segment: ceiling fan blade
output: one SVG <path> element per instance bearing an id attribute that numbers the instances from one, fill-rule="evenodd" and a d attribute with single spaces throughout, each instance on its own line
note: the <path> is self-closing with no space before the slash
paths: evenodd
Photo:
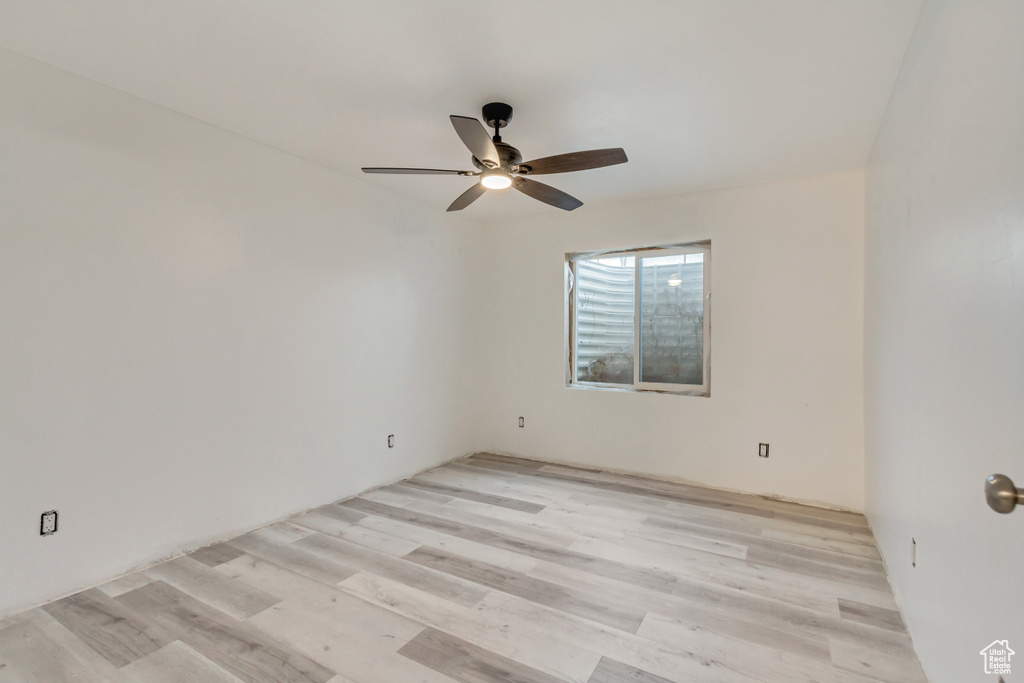
<path id="1" fill-rule="evenodd" d="M 522 172 L 528 172 L 522 167 L 529 167 L 529 175 L 560 173 L 592 169 L 624 163 L 628 161 L 626 154 L 622 148 L 603 149 L 583 151 L 552 156 L 521 163 L 519 166 Z"/>
<path id="2" fill-rule="evenodd" d="M 521 192 L 533 198 L 566 211 L 571 211 L 582 206 L 583 202 L 564 192 L 548 185 L 517 176 L 512 185 Z"/>
<path id="3" fill-rule="evenodd" d="M 416 174 L 439 175 L 449 175 L 472 176 L 478 175 L 478 172 L 451 170 L 416 168 L 367 167 L 361 169 L 364 173 L 373 174 Z"/>
<path id="4" fill-rule="evenodd" d="M 486 188 L 480 183 L 476 183 L 460 196 L 448 207 L 447 212 L 459 211 L 467 207 L 486 192 Z"/>
<path id="5" fill-rule="evenodd" d="M 494 168 L 500 166 L 501 161 L 496 148 L 490 136 L 479 121 L 474 118 L 452 115 L 450 119 L 458 135 L 466 146 L 476 158 L 486 166 Z"/>

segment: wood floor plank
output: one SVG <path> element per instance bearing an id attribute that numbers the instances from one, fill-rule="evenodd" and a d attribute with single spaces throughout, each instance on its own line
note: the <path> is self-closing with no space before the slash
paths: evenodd
<path id="1" fill-rule="evenodd" d="M 727 663 L 716 662 L 676 648 L 668 648 L 649 640 L 599 623 L 495 590 L 477 606 L 505 618 L 510 615 L 542 632 L 548 632 L 577 646 L 680 683 L 695 681 L 703 683 L 751 683 L 758 680 L 732 670 Z"/>
<path id="2" fill-rule="evenodd" d="M 770 519 L 760 517 L 752 518 L 725 512 L 709 511 L 691 506 L 665 503 L 660 509 L 651 510 L 644 521 L 645 526 L 653 526 L 664 530 L 682 533 L 697 533 L 701 532 L 729 540 L 730 538 L 737 541 L 741 537 L 759 537 L 763 535 L 765 527 Z M 572 499 L 593 500 L 600 498 L 593 495 L 582 496 L 576 493 Z M 637 506 L 644 510 L 648 506 Z"/>
<path id="3" fill-rule="evenodd" d="M 916 657 L 900 653 L 890 653 L 855 643 L 833 640 L 831 644 L 833 665 L 840 670 L 847 671 L 886 683 L 928 683 Z"/>
<path id="4" fill-rule="evenodd" d="M 766 539 L 775 540 L 801 545 L 808 547 L 819 548 L 878 560 L 882 559 L 875 545 L 862 542 L 855 543 L 821 537 L 813 534 L 803 533 L 766 528 L 761 531 L 761 536 Z"/>
<path id="5" fill-rule="evenodd" d="M 724 524 L 719 520 L 705 514 L 688 516 L 680 514 L 676 511 L 667 511 L 663 514 L 647 514 L 642 521 L 643 528 L 648 532 L 662 538 L 698 538 L 740 545 L 746 545 L 752 540 L 762 539 L 764 530 L 762 525 L 738 523 L 734 525 Z"/>
<path id="6" fill-rule="evenodd" d="M 469 558 L 501 566 L 514 571 L 527 572 L 537 565 L 537 560 L 520 554 L 422 527 L 384 517 L 369 516 L 359 522 L 359 526 L 405 539 L 420 545 L 430 545 Z"/>
<path id="7" fill-rule="evenodd" d="M 490 506 L 475 501 L 463 499 L 454 499 L 441 509 L 433 508 L 411 507 L 410 509 L 447 516 L 470 513 L 479 517 L 490 518 L 549 532 L 564 537 L 580 538 L 585 537 L 612 540 L 621 538 L 625 530 L 640 526 L 629 519 L 590 518 L 565 510 L 549 506 L 537 513 L 526 513 L 506 508 Z"/>
<path id="8" fill-rule="evenodd" d="M 125 594 L 115 599 L 164 628 L 188 645 L 246 683 L 261 683 L 272 680 L 282 683 L 326 683 L 336 673 L 262 635 L 246 624 L 232 619 L 162 581 L 158 581 Z"/>
<path id="9" fill-rule="evenodd" d="M 543 465 L 539 468 L 527 468 L 522 466 L 523 461 L 504 459 L 504 463 L 532 476 L 574 480 L 605 490 L 627 492 L 636 495 L 663 499 L 757 516 L 775 517 L 801 523 L 810 521 L 817 526 L 849 530 L 870 535 L 864 516 L 849 512 L 819 508 L 766 498 L 716 490 L 692 485 L 645 478 L 635 475 L 618 474 L 562 465 Z"/>
<path id="10" fill-rule="evenodd" d="M 358 523 L 365 515 L 349 508 L 344 507 L 336 504 L 319 507 L 315 511 L 319 514 L 335 518 L 340 521 L 352 524 Z"/>
<path id="11" fill-rule="evenodd" d="M 104 593 L 110 597 L 116 597 L 122 594 L 151 583 L 154 580 L 142 571 L 133 572 L 98 586 L 98 590 Z"/>
<path id="12" fill-rule="evenodd" d="M 357 522 L 344 521 L 339 519 L 333 515 L 324 514 L 324 508 L 319 508 L 291 519 L 295 524 L 311 530 L 330 535 L 335 535 L 340 536 L 345 532 L 353 527 Z M 336 509 L 334 505 L 329 507 Z M 365 518 L 364 514 L 359 517 Z"/>
<path id="13" fill-rule="evenodd" d="M 736 499 L 732 500 L 709 497 L 695 497 L 683 491 L 668 491 L 649 488 L 604 477 L 597 473 L 592 474 L 557 466 L 545 466 L 535 476 L 556 480 L 569 481 L 585 485 L 595 489 L 619 492 L 642 498 L 650 498 L 674 502 L 686 502 L 704 507 L 732 512 L 738 512 L 753 516 L 772 516 L 772 512 L 757 505 L 752 501 Z"/>
<path id="14" fill-rule="evenodd" d="M 188 556 L 184 556 L 160 564 L 147 570 L 146 573 L 171 585 L 185 593 L 226 614 L 240 620 L 244 620 L 281 601 L 281 598 L 234 581 Z"/>
<path id="15" fill-rule="evenodd" d="M 536 513 L 544 509 L 544 506 L 498 495 L 480 492 L 462 488 L 431 483 L 414 478 L 403 483 L 404 486 L 429 491 L 456 498 L 460 498 L 494 506 L 530 513 Z"/>
<path id="16" fill-rule="evenodd" d="M 649 612 L 636 635 L 670 647 L 684 649 L 713 661 L 726 662 L 735 670 L 767 683 L 818 683 L 831 677 L 832 668 L 829 659 L 818 659 L 794 654 L 786 650 L 757 644 L 749 640 L 725 637 L 710 629 L 696 625 L 692 619 L 684 621 Z"/>
<path id="17" fill-rule="evenodd" d="M 328 683 L 376 683 L 380 681 L 409 681 L 413 683 L 451 683 L 451 679 L 398 655 L 397 650 L 421 631 L 425 626 L 384 606 L 312 580 L 255 557 L 241 557 L 217 569 L 257 587 L 286 595 L 286 601 L 249 619 L 247 625 L 340 674 Z"/>
<path id="18" fill-rule="evenodd" d="M 0 628 L 0 683 L 53 683 L 59 681 L 93 681 L 107 683 L 128 683 L 119 670 L 89 647 L 75 635 L 44 611 L 35 609 L 27 618 L 18 620 L 6 628 Z"/>
<path id="19" fill-rule="evenodd" d="M 295 523 L 329 536 L 335 536 L 347 541 L 398 557 L 406 554 L 417 548 L 420 544 L 394 535 L 378 532 L 366 526 L 341 522 L 334 518 L 322 515 L 315 511 L 295 519 Z"/>
<path id="20" fill-rule="evenodd" d="M 616 494 L 612 492 L 597 491 L 584 487 L 571 488 L 563 483 L 531 481 L 534 486 L 547 485 L 554 494 L 561 491 L 562 499 L 569 504 L 615 509 L 640 515 L 666 515 L 670 504 L 666 501 L 639 498 L 624 494 Z M 721 519 L 729 519 L 729 515 L 722 515 Z M 716 525 L 728 529 L 728 525 Z"/>
<path id="21" fill-rule="evenodd" d="M 771 498 L 725 491 L 678 482 L 673 482 L 627 474 L 604 472 L 580 474 L 580 476 L 596 480 L 625 483 L 642 489 L 673 494 L 696 501 L 714 501 L 731 503 L 738 502 L 745 506 L 757 507 L 775 513 L 771 516 L 813 520 L 817 524 L 824 521 L 845 526 L 867 532 L 867 524 L 863 515 L 851 512 L 810 506 Z M 541 473 L 551 469 L 566 469 L 562 467 L 549 465 L 541 468 Z"/>
<path id="22" fill-rule="evenodd" d="M 183 643 L 176 640 L 157 651 L 124 667 L 121 671 L 128 680 L 149 683 L 242 683 L 241 680 Z"/>
<path id="23" fill-rule="evenodd" d="M 833 602 L 837 596 L 886 608 L 894 608 L 895 604 L 887 584 L 883 588 L 880 582 L 875 587 L 868 587 L 818 575 L 790 572 L 784 568 L 746 561 L 717 558 L 702 551 L 682 546 L 685 550 L 675 550 L 661 557 L 647 558 L 651 562 L 669 563 L 670 570 L 682 579 L 727 586 L 771 598 L 831 613 L 837 613 Z M 606 546 L 613 553 L 626 553 L 620 544 Z M 666 541 L 672 543 L 676 539 L 671 535 Z"/>
<path id="24" fill-rule="evenodd" d="M 579 591 L 526 575 L 514 573 L 499 567 L 458 557 L 426 546 L 424 546 L 406 556 L 410 562 L 419 563 L 475 583 L 579 616 L 634 634 L 643 619 L 644 611 L 607 596 L 596 598 Z"/>
<path id="25" fill-rule="evenodd" d="M 530 460 L 522 458 L 514 458 L 507 456 L 485 452 L 478 452 L 468 457 L 465 461 L 487 461 L 501 463 L 515 463 L 517 469 L 529 470 L 534 469 L 540 469 L 548 463 L 536 460 Z"/>
<path id="26" fill-rule="evenodd" d="M 320 624 L 307 621 L 298 611 L 274 614 L 272 609 L 266 616 L 260 616 L 258 628 L 264 633 L 299 653 L 331 669 L 340 671 L 339 678 L 346 683 L 381 683 L 395 681 L 414 683 L 452 683 L 452 679 L 401 655 L 388 644 L 357 635 L 339 633 L 333 624 Z M 335 678 L 328 683 L 337 683 Z"/>
<path id="27" fill-rule="evenodd" d="M 416 476 L 419 480 L 477 490 L 536 504 L 547 506 L 561 498 L 553 489 L 535 485 L 531 482 L 504 473 L 499 476 L 492 472 L 469 467 L 460 462 L 453 462 L 441 468 L 426 471 Z"/>
<path id="28" fill-rule="evenodd" d="M 90 647 L 114 666 L 119 668 L 159 650 L 173 640 L 165 630 L 133 615 L 108 596 L 93 588 L 46 605 L 42 609 L 62 624 Z"/>
<path id="29" fill-rule="evenodd" d="M 600 542 L 589 539 L 580 541 L 577 547 L 604 558 L 656 567 L 675 576 L 676 580 L 672 593 L 676 595 L 698 595 L 703 591 L 723 590 L 729 592 L 740 591 L 744 593 L 787 602 L 824 612 L 838 614 L 838 607 L 835 601 L 836 596 L 830 593 L 807 590 L 804 581 L 793 585 L 785 582 L 762 580 L 762 568 L 751 564 L 742 559 L 710 553 L 692 548 L 649 542 L 640 543 L 623 540 L 617 543 Z"/>
<path id="30" fill-rule="evenodd" d="M 383 487 L 361 494 L 361 498 L 401 507 L 418 503 L 434 504 L 443 506 L 453 501 L 452 497 L 416 488 L 403 487 L 399 484 Z M 345 506 L 348 501 L 341 501 L 336 505 Z"/>
<path id="31" fill-rule="evenodd" d="M 787 652 L 812 660 L 827 661 L 829 657 L 829 644 L 825 637 L 812 631 L 808 632 L 760 615 L 743 614 L 721 608 L 713 602 L 706 602 L 696 598 L 684 599 L 664 595 L 550 564 L 541 564 L 530 574 L 567 587 L 573 587 L 589 594 L 614 595 L 650 613 L 657 613 L 722 636 Z"/>
<path id="32" fill-rule="evenodd" d="M 792 573 L 831 579 L 878 590 L 888 589 L 888 581 L 881 567 L 876 570 L 865 570 L 802 558 L 774 549 L 756 546 L 749 546 L 746 559 L 752 563 L 776 567 Z"/>
<path id="33" fill-rule="evenodd" d="M 271 562 L 284 566 L 300 574 L 329 585 L 334 585 L 357 572 L 356 568 L 311 552 L 291 544 L 282 544 L 273 542 L 255 532 L 250 533 L 229 541 L 233 547 Z"/>
<path id="34" fill-rule="evenodd" d="M 588 683 L 673 683 L 667 679 L 616 661 L 603 656 Z"/>
<path id="35" fill-rule="evenodd" d="M 878 576 L 884 577 L 884 568 L 880 559 L 863 557 L 855 554 L 846 553 L 804 545 L 799 543 L 786 542 L 773 539 L 760 538 L 754 539 L 747 543 L 747 547 L 760 549 L 780 555 L 827 564 L 842 568 Z"/>
<path id="36" fill-rule="evenodd" d="M 675 583 L 675 577 L 661 570 L 640 568 L 619 562 L 605 559 L 566 549 L 545 545 L 470 524 L 462 524 L 446 518 L 420 513 L 358 498 L 345 502 L 345 504 L 361 511 L 421 526 L 532 557 L 537 559 L 579 568 L 592 573 L 619 579 L 665 592 L 670 592 Z"/>
<path id="37" fill-rule="evenodd" d="M 850 600 L 839 598 L 838 603 L 840 613 L 843 618 L 876 627 L 898 632 L 903 632 L 905 628 L 902 618 L 898 610 L 883 608 Z"/>
<path id="38" fill-rule="evenodd" d="M 249 619 L 246 623 L 259 627 L 269 624 L 302 624 L 311 629 L 320 629 L 325 633 L 330 632 L 339 639 L 356 637 L 377 643 L 376 648 L 395 650 L 422 630 L 423 625 L 351 595 L 336 587 L 330 587 L 255 557 L 244 556 L 222 566 L 217 570 L 234 579 L 263 590 L 284 596 L 284 602 Z"/>
<path id="39" fill-rule="evenodd" d="M 771 530 L 794 533 L 800 535 L 811 535 L 823 540 L 865 545 L 874 545 L 874 538 L 869 531 L 835 529 L 831 527 L 815 525 L 812 520 L 794 521 L 772 517 L 759 519 L 759 524 L 764 531 Z M 679 506 L 669 505 L 670 512 L 676 513 Z M 691 513 L 695 512 L 690 508 L 686 508 Z M 745 520 L 750 521 L 751 517 Z"/>
<path id="40" fill-rule="evenodd" d="M 490 609 L 465 608 L 410 587 L 367 573 L 360 573 L 339 584 L 339 588 L 381 606 L 493 652 L 502 655 L 571 683 L 586 683 L 599 660 L 600 655 L 566 641 L 557 634 L 537 629 L 535 624 L 519 618 L 515 613 Z"/>
<path id="41" fill-rule="evenodd" d="M 452 499 L 445 503 L 409 498 L 405 492 L 415 490 L 396 486 L 374 492 L 373 501 L 379 503 L 440 518 L 457 518 L 459 523 L 488 529 L 530 542 L 556 547 L 568 547 L 576 538 L 571 534 L 542 528 L 534 523 L 533 515 L 528 516 L 505 508 L 487 508 L 489 514 L 483 514 L 479 511 L 475 511 L 468 505 L 459 508 L 450 506 L 456 499 Z M 369 496 L 361 496 L 360 499 L 371 500 Z M 351 500 L 342 504 L 347 506 L 351 504 Z M 466 504 L 475 502 L 462 500 Z M 479 507 L 488 507 L 478 503 Z"/>
<path id="42" fill-rule="evenodd" d="M 241 556 L 244 552 L 224 543 L 219 543 L 214 545 L 199 549 L 189 554 L 190 557 L 212 568 Z"/>
<path id="43" fill-rule="evenodd" d="M 400 649 L 400 654 L 463 683 L 489 683 L 495 681 L 511 683 L 564 683 L 558 679 L 440 631 L 428 627 L 419 635 Z"/>
<path id="44" fill-rule="evenodd" d="M 281 544 L 288 544 L 293 543 L 313 533 L 313 531 L 305 527 L 292 523 L 292 520 L 285 520 L 257 530 L 253 533 L 269 541 Z"/>
<path id="45" fill-rule="evenodd" d="M 485 595 L 487 591 L 471 583 L 455 579 L 443 572 L 402 559 L 397 558 L 339 539 L 320 534 L 316 534 L 298 543 L 303 548 L 326 557 L 338 559 L 362 570 L 383 576 L 465 606 L 473 606 Z"/>

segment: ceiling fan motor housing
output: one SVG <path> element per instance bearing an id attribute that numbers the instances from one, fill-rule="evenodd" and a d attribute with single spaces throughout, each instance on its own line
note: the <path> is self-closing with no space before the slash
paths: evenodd
<path id="1" fill-rule="evenodd" d="M 493 142 L 500 158 L 500 168 L 510 172 L 513 170 L 512 167 L 519 164 L 522 160 L 522 155 L 518 149 L 503 142 Z M 472 162 L 477 169 L 486 170 L 485 166 L 473 155 Z"/>

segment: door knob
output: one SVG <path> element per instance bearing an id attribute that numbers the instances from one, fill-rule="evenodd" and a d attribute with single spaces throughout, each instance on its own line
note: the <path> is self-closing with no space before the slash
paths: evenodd
<path id="1" fill-rule="evenodd" d="M 988 504 L 994 511 L 1004 514 L 1012 512 L 1017 504 L 1024 504 L 1024 489 L 1016 488 L 1012 480 L 1004 474 L 993 474 L 986 480 L 985 489 L 986 500 Z"/>

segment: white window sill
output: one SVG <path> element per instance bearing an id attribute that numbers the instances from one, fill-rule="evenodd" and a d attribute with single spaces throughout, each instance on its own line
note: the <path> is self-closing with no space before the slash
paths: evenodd
<path id="1" fill-rule="evenodd" d="M 642 394 L 655 394 L 711 398 L 709 389 L 702 387 L 691 387 L 676 389 L 639 388 L 628 385 L 586 383 L 571 382 L 566 384 L 566 388 L 575 390 L 596 391 L 603 391 Z"/>

